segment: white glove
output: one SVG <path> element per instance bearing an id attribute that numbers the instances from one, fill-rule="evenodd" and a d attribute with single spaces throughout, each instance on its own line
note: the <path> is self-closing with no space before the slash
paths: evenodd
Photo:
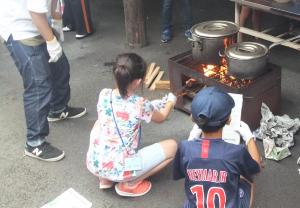
<path id="1" fill-rule="evenodd" d="M 172 102 L 173 104 L 174 107 L 177 101 L 177 98 L 173 93 L 169 93 L 167 98 L 167 102 Z"/>
<path id="2" fill-rule="evenodd" d="M 53 62 L 57 62 L 60 57 L 61 57 L 63 52 L 62 49 L 62 48 L 60 44 L 57 40 L 55 36 L 54 36 L 53 40 L 49 41 L 46 41 L 47 46 L 47 50 L 49 54 L 49 55 L 50 56 L 49 63 Z"/>
<path id="3" fill-rule="evenodd" d="M 197 124 L 194 124 L 194 125 L 189 135 L 188 140 L 190 141 L 200 137 L 202 133 L 202 129 L 199 128 Z"/>
<path id="4" fill-rule="evenodd" d="M 255 139 L 255 138 L 251 131 L 249 127 L 245 122 L 241 121 L 240 123 L 240 127 L 239 127 L 236 129 L 235 130 L 241 135 L 243 140 L 244 140 L 245 144 L 247 145 L 251 138 Z"/>
<path id="5" fill-rule="evenodd" d="M 59 39 L 59 41 L 63 42 L 64 40 L 64 34 L 62 28 L 63 28 L 62 24 L 62 20 L 51 19 L 51 26 L 55 32 L 57 36 Z"/>

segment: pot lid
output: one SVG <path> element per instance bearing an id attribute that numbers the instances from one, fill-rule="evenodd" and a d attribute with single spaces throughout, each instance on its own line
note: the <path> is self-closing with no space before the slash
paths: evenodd
<path id="1" fill-rule="evenodd" d="M 242 60 L 248 60 L 262 57 L 268 54 L 268 49 L 265 45 L 255 42 L 241 42 L 239 43 L 233 44 L 228 47 L 225 51 L 225 55 L 230 58 Z"/>
<path id="2" fill-rule="evenodd" d="M 214 38 L 228 36 L 232 35 L 238 32 L 239 28 L 235 23 L 228 21 L 217 20 L 213 21 L 208 21 L 204 22 L 194 25 L 191 29 L 192 35 L 196 36 L 196 38 L 199 37 Z"/>

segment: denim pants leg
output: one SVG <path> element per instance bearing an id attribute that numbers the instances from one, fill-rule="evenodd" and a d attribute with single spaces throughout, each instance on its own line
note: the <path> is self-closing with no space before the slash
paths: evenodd
<path id="1" fill-rule="evenodd" d="M 17 68 L 19 68 L 20 63 L 19 63 L 17 58 L 15 56 L 13 52 L 12 43 L 12 39 L 13 41 L 12 35 L 10 35 L 7 41 L 4 42 L 4 43 L 10 54 L 10 55 L 12 58 Z"/>
<path id="2" fill-rule="evenodd" d="M 191 0 L 182 0 L 182 13 L 184 21 L 184 29 L 187 30 L 191 28 L 192 26 L 193 16 L 192 18 L 192 13 Z"/>
<path id="3" fill-rule="evenodd" d="M 24 90 L 23 97 L 24 107 L 27 129 L 27 144 L 31 146 L 37 146 L 43 143 L 46 137 L 49 133 L 49 127 L 47 119 L 47 116 L 49 112 L 51 96 L 52 94 L 52 86 L 50 72 L 50 68 L 48 62 L 49 57 L 46 48 L 45 43 L 38 46 L 28 46 L 21 43 L 21 42 L 12 40 L 12 52 L 14 56 L 12 56 L 17 64 L 17 67 L 22 77 Z"/>
<path id="4" fill-rule="evenodd" d="M 69 95 L 70 91 L 69 87 L 69 83 L 67 83 L 68 88 L 64 90 L 65 92 L 61 89 L 57 96 L 53 93 L 54 85 L 59 89 L 61 85 L 58 83 L 62 81 L 69 80 L 69 70 L 67 67 L 66 74 L 63 69 L 60 73 L 59 70 L 63 66 L 69 66 L 67 61 L 64 55 L 56 64 L 48 64 L 49 56 L 46 48 L 46 44 L 42 44 L 37 46 L 27 46 L 18 41 L 10 40 L 7 43 L 7 47 L 10 51 L 23 80 L 24 91 L 23 95 L 24 107 L 27 129 L 27 144 L 31 146 L 37 146 L 41 144 L 45 141 L 45 137 L 49 134 L 49 127 L 47 118 L 50 108 L 50 104 L 52 100 L 59 98 L 61 94 L 68 95 L 63 99 L 58 99 L 57 101 L 53 102 L 55 106 L 60 106 L 57 108 L 64 108 L 69 100 Z M 58 73 L 63 75 L 64 79 L 59 79 L 55 80 L 54 78 L 59 78 Z"/>
<path id="5" fill-rule="evenodd" d="M 70 66 L 68 60 L 65 55 L 64 52 L 57 62 L 49 64 L 51 70 L 50 71 L 51 78 L 52 82 L 52 95 L 50 103 L 50 112 L 55 113 L 59 113 L 63 111 L 66 107 L 70 99 L 70 87 L 69 83 L 70 75 Z"/>
<path id="6" fill-rule="evenodd" d="M 173 0 L 163 0 L 162 11 L 162 31 L 169 30 L 171 30 L 172 26 L 172 14 L 173 4 Z"/>

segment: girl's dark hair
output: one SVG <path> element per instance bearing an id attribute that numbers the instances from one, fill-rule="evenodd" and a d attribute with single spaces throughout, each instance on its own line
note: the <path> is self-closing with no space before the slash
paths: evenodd
<path id="1" fill-rule="evenodd" d="M 128 93 L 127 90 L 128 86 L 136 79 L 143 79 L 146 73 L 146 69 L 147 67 L 146 63 L 143 59 L 143 58 L 138 55 L 134 53 L 124 53 L 117 56 L 115 65 L 113 68 L 113 72 L 121 97 L 124 98 L 126 97 Z"/>

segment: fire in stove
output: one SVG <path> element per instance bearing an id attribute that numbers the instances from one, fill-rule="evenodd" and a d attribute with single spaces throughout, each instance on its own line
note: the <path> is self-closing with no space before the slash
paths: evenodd
<path id="1" fill-rule="evenodd" d="M 222 63 L 219 67 L 219 65 L 213 65 L 207 64 L 209 65 L 204 64 L 200 64 L 196 67 L 198 72 L 203 73 L 204 76 L 214 79 L 220 82 L 231 87 L 238 88 L 238 89 L 248 87 L 252 82 L 253 84 L 253 80 L 245 79 L 239 79 L 235 77 L 228 74 L 228 69 L 227 64 L 225 59 L 222 59 Z"/>

